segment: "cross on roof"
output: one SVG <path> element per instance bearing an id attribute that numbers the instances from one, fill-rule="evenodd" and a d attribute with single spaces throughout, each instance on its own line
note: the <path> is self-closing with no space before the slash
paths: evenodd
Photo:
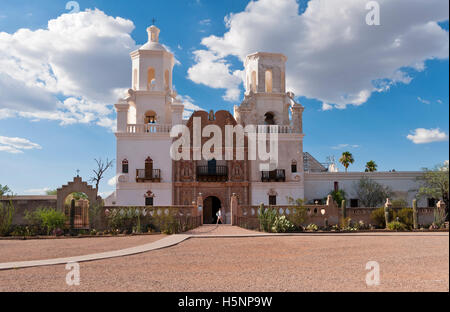
<path id="1" fill-rule="evenodd" d="M 152 24 L 155 25 L 156 21 L 156 19 L 154 17 L 152 20 Z"/>
<path id="2" fill-rule="evenodd" d="M 80 170 L 78 169 L 76 170 L 77 174 L 77 178 L 79 175 Z"/>

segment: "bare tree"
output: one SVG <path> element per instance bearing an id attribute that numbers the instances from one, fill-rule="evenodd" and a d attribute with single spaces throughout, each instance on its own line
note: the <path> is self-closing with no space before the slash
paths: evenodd
<path id="1" fill-rule="evenodd" d="M 95 184 L 97 190 L 99 189 L 99 185 L 105 173 L 108 169 L 113 167 L 113 164 L 114 160 L 110 160 L 107 158 L 105 162 L 100 158 L 99 159 L 95 159 L 95 161 L 97 165 L 96 169 L 93 169 L 94 176 L 90 178 L 90 182 Z"/>

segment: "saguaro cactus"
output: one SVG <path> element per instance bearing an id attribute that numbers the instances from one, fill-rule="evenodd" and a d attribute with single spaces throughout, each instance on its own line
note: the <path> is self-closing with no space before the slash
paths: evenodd
<path id="1" fill-rule="evenodd" d="M 386 228 L 387 228 L 390 221 L 389 214 L 390 209 L 392 206 L 390 199 L 388 198 L 385 204 L 384 208 L 385 218 Z"/>
<path id="2" fill-rule="evenodd" d="M 347 215 L 346 206 L 346 200 L 342 200 L 341 205 L 342 218 L 345 219 L 346 219 Z"/>
<path id="3" fill-rule="evenodd" d="M 418 214 L 417 205 L 417 201 L 418 200 L 414 199 L 412 204 L 413 208 L 413 225 L 415 230 L 419 229 L 418 228 Z"/>

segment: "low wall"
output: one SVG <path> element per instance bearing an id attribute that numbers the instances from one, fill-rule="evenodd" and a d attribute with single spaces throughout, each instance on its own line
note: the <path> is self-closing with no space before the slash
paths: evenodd
<path id="1" fill-rule="evenodd" d="M 307 205 L 303 206 L 307 209 L 307 216 L 303 225 L 315 224 L 319 226 L 324 226 L 327 221 L 329 226 L 338 224 L 342 216 L 341 211 L 334 202 L 328 205 Z M 258 229 L 259 227 L 258 212 L 259 206 L 240 206 L 236 209 L 236 213 L 233 217 L 233 224 L 246 228 L 253 229 Z M 377 210 L 379 208 L 347 208 L 346 210 L 347 216 L 355 222 L 363 221 L 366 224 L 375 224 L 371 217 L 373 211 Z M 424 226 L 432 224 L 434 220 L 434 212 L 435 208 L 418 208 L 418 214 L 419 224 Z M 295 206 L 268 206 L 277 211 L 279 215 L 284 215 L 288 218 L 293 213 L 296 208 Z M 392 211 L 397 211 L 401 209 L 393 208 Z"/>
<path id="2" fill-rule="evenodd" d="M 371 219 L 371 215 L 373 211 L 380 208 L 347 208 L 347 217 L 351 218 L 352 220 L 357 222 L 361 220 L 362 221 L 367 224 L 373 224 L 373 220 Z M 417 208 L 418 212 L 419 225 L 429 225 L 433 223 L 434 219 L 434 212 L 435 208 Z M 398 211 L 402 209 L 393 208 L 392 211 Z"/>
<path id="3" fill-rule="evenodd" d="M 0 203 L 7 204 L 11 201 L 13 205 L 15 210 L 13 218 L 13 225 L 26 225 L 26 220 L 24 219 L 26 211 L 32 212 L 33 211 L 40 207 L 47 207 L 56 209 L 57 201 L 57 196 L 16 196 L 12 197 L 0 197 Z"/>

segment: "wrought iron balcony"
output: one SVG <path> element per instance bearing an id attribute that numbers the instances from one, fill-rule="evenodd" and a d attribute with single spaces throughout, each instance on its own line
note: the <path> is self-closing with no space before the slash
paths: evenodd
<path id="1" fill-rule="evenodd" d="M 137 169 L 136 172 L 136 182 L 140 183 L 149 182 L 161 182 L 161 170 L 159 169 L 153 169 L 152 168 L 151 173 L 147 170 L 143 169 Z"/>
<path id="2" fill-rule="evenodd" d="M 203 182 L 223 182 L 228 180 L 228 167 L 226 166 L 198 166 L 197 169 L 197 180 Z"/>
<path id="3" fill-rule="evenodd" d="M 264 182 L 285 182 L 286 180 L 285 170 L 283 169 L 275 169 L 277 170 L 269 171 L 262 171 L 261 174 L 261 181 Z"/>

